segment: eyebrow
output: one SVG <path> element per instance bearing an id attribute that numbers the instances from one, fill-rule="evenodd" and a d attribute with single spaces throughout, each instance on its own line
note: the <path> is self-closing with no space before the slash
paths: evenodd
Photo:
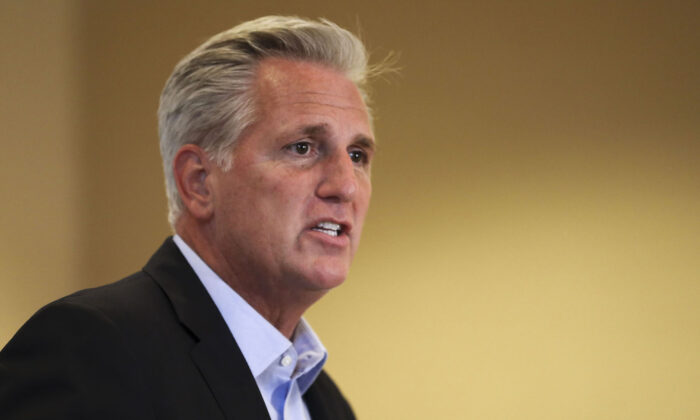
<path id="1" fill-rule="evenodd" d="M 327 124 L 317 124 L 319 125 L 304 126 L 301 131 L 304 135 L 311 136 L 320 136 L 327 135 L 329 131 Z"/>
<path id="2" fill-rule="evenodd" d="M 302 128 L 301 132 L 305 135 L 313 137 L 328 135 L 329 131 L 328 124 L 318 124 L 316 125 L 306 126 Z M 371 151 L 374 151 L 376 147 L 375 145 L 375 141 L 371 138 L 362 134 L 357 134 L 353 140 L 354 144 L 361 146 Z"/>
<path id="3" fill-rule="evenodd" d="M 367 137 L 363 135 L 358 135 L 355 139 L 354 143 L 359 145 L 363 147 L 371 152 L 375 151 L 376 147 L 375 142 L 372 138 Z"/>

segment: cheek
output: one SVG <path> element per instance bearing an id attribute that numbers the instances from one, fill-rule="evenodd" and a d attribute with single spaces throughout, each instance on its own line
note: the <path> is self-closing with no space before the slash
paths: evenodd
<path id="1" fill-rule="evenodd" d="M 371 194 L 371 184 L 367 183 L 362 185 L 358 194 L 355 201 L 355 224 L 358 229 L 358 239 L 362 231 L 364 222 L 369 206 Z"/>
<path id="2" fill-rule="evenodd" d="M 315 190 L 314 177 L 312 173 L 295 170 L 281 171 L 274 176 L 268 179 L 265 188 L 281 205 L 294 207 L 295 206 L 303 206 L 311 200 L 315 194 Z"/>
<path id="3" fill-rule="evenodd" d="M 372 192 L 372 187 L 371 183 L 369 179 L 368 179 L 361 182 L 360 189 L 357 200 L 357 207 L 358 212 L 364 216 L 368 209 Z"/>
<path id="4" fill-rule="evenodd" d="M 278 182 L 270 183 L 265 189 L 267 198 L 271 205 L 279 209 L 287 209 L 294 206 L 300 192 L 296 186 L 290 182 L 280 181 Z M 284 213 L 277 216 L 279 217 L 283 217 Z"/>

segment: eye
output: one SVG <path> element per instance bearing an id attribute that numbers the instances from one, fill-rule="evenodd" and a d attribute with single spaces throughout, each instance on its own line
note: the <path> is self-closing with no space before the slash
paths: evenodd
<path id="1" fill-rule="evenodd" d="M 350 159 L 355 163 L 367 163 L 367 155 L 364 151 L 360 150 L 350 150 L 349 153 Z"/>
<path id="2" fill-rule="evenodd" d="M 286 147 L 293 152 L 298 155 L 307 155 L 311 150 L 311 144 L 308 142 L 303 141 L 301 142 L 297 142 Z"/>

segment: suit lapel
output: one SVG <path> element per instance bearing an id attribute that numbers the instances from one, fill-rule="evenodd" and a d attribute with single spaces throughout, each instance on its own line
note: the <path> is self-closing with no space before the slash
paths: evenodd
<path id="1" fill-rule="evenodd" d="M 310 415 L 313 420 L 333 420 L 324 403 L 323 395 L 319 387 L 314 384 L 304 393 L 303 398 Z"/>
<path id="2" fill-rule="evenodd" d="M 197 366 L 227 419 L 270 419 L 267 410 L 254 379 L 240 350 L 221 315 L 205 289 L 170 237 L 169 237 L 144 268 L 145 272 L 152 276 L 168 296 L 181 322 L 195 337 L 197 342 L 191 352 L 192 359 Z"/>
<path id="3" fill-rule="evenodd" d="M 303 398 L 309 411 L 310 415 L 313 420 L 355 420 L 354 414 L 350 406 L 341 393 L 335 384 L 325 371 L 321 372 L 314 382 L 304 395 Z"/>

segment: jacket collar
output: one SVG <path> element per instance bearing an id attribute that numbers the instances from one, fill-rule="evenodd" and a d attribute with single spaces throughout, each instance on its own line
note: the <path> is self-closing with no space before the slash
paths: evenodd
<path id="1" fill-rule="evenodd" d="M 196 364 L 227 419 L 270 419 L 267 410 L 254 379 L 240 350 L 218 310 L 194 272 L 170 237 L 169 237 L 144 267 L 144 271 L 158 283 L 169 299 L 179 319 L 195 338 L 196 343 L 191 351 L 192 360 Z"/>

